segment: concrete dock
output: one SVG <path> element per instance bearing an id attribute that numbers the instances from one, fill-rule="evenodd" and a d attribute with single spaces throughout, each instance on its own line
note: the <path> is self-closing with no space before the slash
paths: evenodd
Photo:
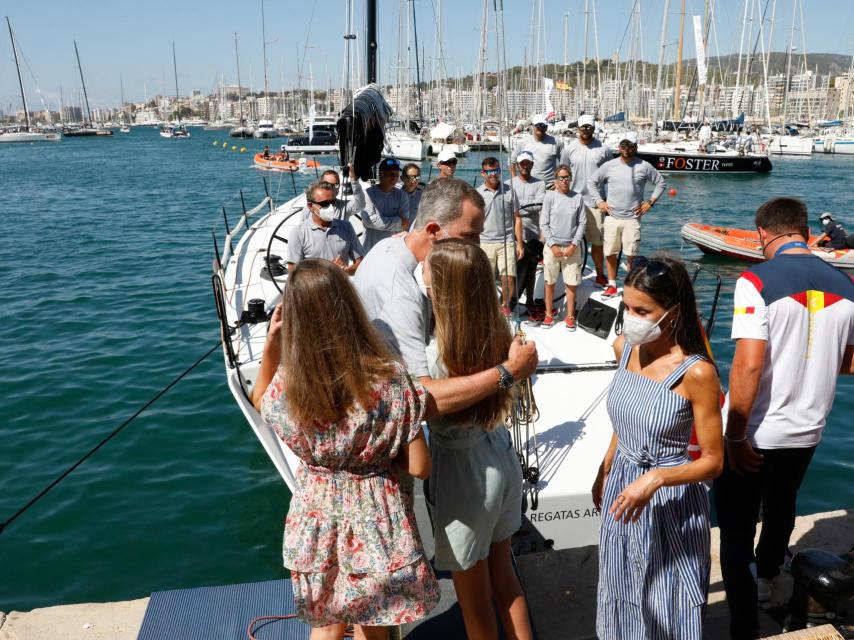
<path id="1" fill-rule="evenodd" d="M 539 638 L 543 640 L 585 640 L 595 638 L 595 611 L 597 572 L 596 547 L 587 547 L 565 552 L 545 552 L 526 556 L 520 567 Z M 0 640 L 134 640 L 138 635 L 149 598 L 122 602 L 60 605 L 23 612 L 0 613 Z M 791 551 L 812 547 L 839 553 L 847 552 L 854 542 L 854 509 L 849 509 L 798 517 L 790 545 Z M 724 596 L 717 553 L 719 536 L 717 529 L 712 530 L 712 570 L 705 637 L 716 640 L 727 637 L 728 614 Z M 763 635 L 769 636 L 781 633 L 779 621 L 780 614 L 791 593 L 792 583 L 789 574 L 783 574 L 775 581 L 772 601 L 765 606 L 761 619 Z"/>

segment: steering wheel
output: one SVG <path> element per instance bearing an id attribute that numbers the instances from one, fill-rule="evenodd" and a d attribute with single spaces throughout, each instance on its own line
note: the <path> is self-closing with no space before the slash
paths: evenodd
<path id="1" fill-rule="evenodd" d="M 293 216 L 303 212 L 303 207 L 299 207 L 287 214 L 274 229 L 270 237 L 265 255 L 265 263 L 269 269 L 271 255 L 278 255 L 273 252 L 274 242 L 277 241 L 284 244 L 284 249 L 287 249 L 288 239 L 279 233 L 280 228 L 293 218 Z M 276 280 L 276 277 L 271 273 L 271 281 L 281 294 L 283 291 Z M 287 272 L 285 266 L 285 274 Z"/>

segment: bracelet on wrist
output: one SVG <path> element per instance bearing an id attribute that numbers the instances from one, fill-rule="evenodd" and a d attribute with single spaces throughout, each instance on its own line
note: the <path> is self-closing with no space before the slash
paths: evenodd
<path id="1" fill-rule="evenodd" d="M 740 438 L 733 438 L 728 435 L 729 434 L 724 433 L 724 436 L 723 436 L 725 440 L 731 443 L 739 443 L 744 442 L 748 440 L 748 436 L 746 435 Z"/>

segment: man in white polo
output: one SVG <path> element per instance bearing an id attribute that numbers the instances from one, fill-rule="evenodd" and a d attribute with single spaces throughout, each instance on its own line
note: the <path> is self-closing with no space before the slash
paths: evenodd
<path id="1" fill-rule="evenodd" d="M 641 239 L 640 220 L 654 205 L 664 191 L 666 184 L 659 172 L 647 162 L 636 157 L 637 145 L 637 133 L 626 132 L 619 146 L 620 157 L 605 162 L 588 180 L 587 191 L 599 209 L 606 217 L 604 223 L 604 250 L 608 274 L 608 285 L 602 293 L 602 297 L 612 297 L 618 294 L 616 283 L 618 267 L 618 255 L 621 251 L 626 255 L 630 270 L 633 256 L 638 254 Z M 652 184 L 654 189 L 649 199 L 644 199 L 644 191 L 647 184 Z"/>

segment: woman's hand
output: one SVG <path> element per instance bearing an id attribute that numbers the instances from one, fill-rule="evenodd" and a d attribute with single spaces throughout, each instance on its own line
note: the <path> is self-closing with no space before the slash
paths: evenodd
<path id="1" fill-rule="evenodd" d="M 637 521 L 646 505 L 652 498 L 662 484 L 656 469 L 641 476 L 622 490 L 608 510 L 613 516 L 615 521 L 623 520 L 623 524 Z"/>
<path id="2" fill-rule="evenodd" d="M 280 301 L 276 306 L 270 319 L 265 345 L 265 350 L 269 348 L 277 353 L 281 353 L 282 314 L 282 304 Z"/>

